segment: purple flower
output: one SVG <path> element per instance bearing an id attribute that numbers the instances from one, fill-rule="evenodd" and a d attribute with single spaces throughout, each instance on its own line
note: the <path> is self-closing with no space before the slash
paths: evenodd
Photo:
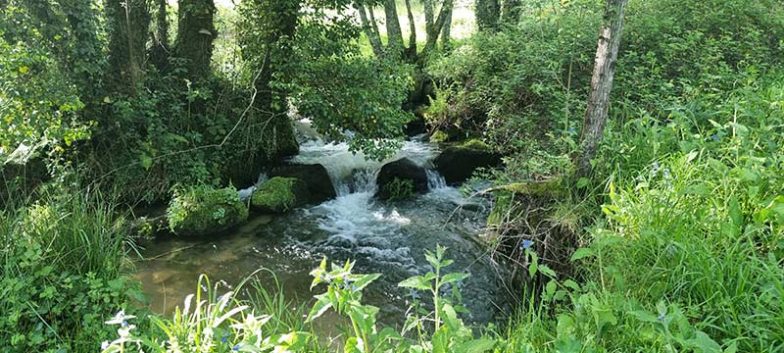
<path id="1" fill-rule="evenodd" d="M 232 351 L 239 351 L 240 347 L 239 343 L 238 345 L 237 343 L 232 349 Z"/>

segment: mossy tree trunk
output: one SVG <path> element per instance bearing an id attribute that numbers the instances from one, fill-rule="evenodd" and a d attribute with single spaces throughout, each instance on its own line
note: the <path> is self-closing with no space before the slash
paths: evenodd
<path id="1" fill-rule="evenodd" d="M 398 13 L 396 5 L 396 0 L 386 0 L 384 3 L 384 9 L 388 41 L 388 54 L 398 57 L 402 55 L 404 50 L 404 46 L 402 32 L 398 17 Z"/>
<path id="2" fill-rule="evenodd" d="M 151 49 L 151 60 L 160 73 L 167 71 L 169 62 L 170 43 L 169 42 L 169 26 L 167 12 L 168 9 L 167 0 L 155 0 L 157 7 L 155 17 L 155 29 L 153 41 L 153 46 Z"/>
<path id="3" fill-rule="evenodd" d="M 110 91 L 131 96 L 135 96 L 144 80 L 145 47 L 147 39 L 150 20 L 150 14 L 145 0 L 106 0 L 104 6 L 108 23 L 109 51 L 107 77 L 107 87 Z"/>
<path id="4" fill-rule="evenodd" d="M 504 0 L 503 3 L 501 17 L 501 22 L 505 25 L 515 25 L 519 21 L 522 9 L 521 10 L 522 5 L 521 0 Z"/>
<path id="5" fill-rule="evenodd" d="M 590 174 L 592 168 L 591 161 L 595 156 L 603 135 L 603 131 L 607 121 L 610 96 L 612 88 L 617 57 L 621 40 L 624 16 L 624 9 L 628 0 L 607 0 L 603 22 L 599 36 L 594 69 L 591 82 L 591 90 L 581 135 L 581 153 L 576 157 L 577 177 L 584 177 Z"/>
<path id="6" fill-rule="evenodd" d="M 177 36 L 174 51 L 176 57 L 186 59 L 186 67 L 189 78 L 193 81 L 210 76 L 210 66 L 213 50 L 213 42 L 217 35 L 217 31 L 214 24 L 214 16 L 216 9 L 213 0 L 179 0 Z"/>
<path id="7" fill-rule="evenodd" d="M 501 11 L 499 0 L 477 0 L 476 3 L 475 13 L 477 26 L 479 31 L 490 32 L 496 32 L 499 28 L 499 22 Z"/>

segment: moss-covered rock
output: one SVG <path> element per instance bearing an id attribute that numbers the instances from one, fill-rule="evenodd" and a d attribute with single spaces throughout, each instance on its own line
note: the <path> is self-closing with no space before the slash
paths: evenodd
<path id="1" fill-rule="evenodd" d="M 273 177 L 265 182 L 256 189 L 251 197 L 251 206 L 256 210 L 267 213 L 282 213 L 307 203 L 309 196 L 307 185 L 301 179 L 289 177 Z"/>
<path id="2" fill-rule="evenodd" d="M 320 203 L 334 198 L 337 196 L 328 172 L 324 166 L 320 164 L 293 164 L 276 167 L 269 173 L 270 177 L 279 177 L 296 178 L 302 180 L 306 185 L 309 193 L 307 203 Z"/>
<path id="3" fill-rule="evenodd" d="M 229 229 L 246 220 L 248 216 L 248 210 L 245 204 L 241 202 L 237 190 L 232 187 L 217 189 L 203 185 L 186 189 L 177 190 L 166 211 L 169 229 L 177 235 L 192 236 L 208 235 Z"/>
<path id="4" fill-rule="evenodd" d="M 477 139 L 473 139 L 447 147 L 443 151 L 434 161 L 436 169 L 445 179 L 450 184 L 456 184 L 466 181 L 479 168 L 492 168 L 501 165 L 501 156 L 493 151 L 487 144 Z"/>
<path id="5" fill-rule="evenodd" d="M 404 158 L 384 165 L 380 170 L 376 180 L 378 187 L 378 191 L 375 196 L 382 200 L 393 199 L 402 199 L 417 193 L 425 193 L 428 191 L 427 174 L 424 168 L 407 158 Z"/>

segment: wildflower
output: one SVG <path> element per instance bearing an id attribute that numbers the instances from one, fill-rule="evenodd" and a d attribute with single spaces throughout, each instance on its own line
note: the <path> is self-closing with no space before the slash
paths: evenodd
<path id="1" fill-rule="evenodd" d="M 101 349 L 102 351 L 106 350 L 109 346 L 110 345 L 108 341 L 103 341 L 101 344 Z"/>
<path id="2" fill-rule="evenodd" d="M 720 139 L 718 135 L 717 134 L 713 134 L 711 137 L 712 140 L 718 142 Z"/>
<path id="3" fill-rule="evenodd" d="M 223 335 L 221 338 L 221 342 L 223 343 L 227 343 L 228 339 L 228 335 Z"/>
<path id="4" fill-rule="evenodd" d="M 113 318 L 108 321 L 105 322 L 105 324 L 112 325 L 120 325 L 124 327 L 128 326 L 127 320 L 135 318 L 135 316 L 131 315 L 125 315 L 124 310 L 120 310 Z"/>
<path id="5" fill-rule="evenodd" d="M 660 321 L 664 321 L 665 317 L 665 313 L 660 313 L 658 317 L 656 318 Z"/>
<path id="6" fill-rule="evenodd" d="M 532 247 L 533 243 L 533 241 L 528 239 L 524 239 L 526 240 L 523 240 L 521 245 L 521 249 L 526 250 L 530 249 Z"/>
<path id="7" fill-rule="evenodd" d="M 232 351 L 239 351 L 240 347 L 240 346 L 241 345 L 237 344 L 233 346 Z"/>

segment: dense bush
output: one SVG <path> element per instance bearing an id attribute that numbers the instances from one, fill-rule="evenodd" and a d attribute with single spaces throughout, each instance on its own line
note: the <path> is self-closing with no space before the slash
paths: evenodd
<path id="1" fill-rule="evenodd" d="M 239 194 L 235 188 L 231 187 L 216 189 L 206 185 L 201 185 L 193 187 L 185 188 L 180 187 L 175 189 L 174 195 L 166 211 L 170 230 L 176 234 L 188 236 L 207 235 L 228 229 L 247 219 L 248 215 L 247 206 L 239 199 Z"/>
<path id="2" fill-rule="evenodd" d="M 96 196 L 78 196 L 60 194 L 43 198 L 33 206 L 15 208 L 11 206 L 0 212 L 0 257 L 2 261 L 0 272 L 0 309 L 4 313 L 0 322 L 0 350 L 10 352 L 45 352 L 68 351 L 84 352 L 97 350 L 97 340 L 109 338 L 113 332 L 103 324 L 117 308 L 125 308 L 131 300 L 141 300 L 142 296 L 138 283 L 124 276 L 126 253 L 124 226 L 115 216 L 112 206 Z"/>

